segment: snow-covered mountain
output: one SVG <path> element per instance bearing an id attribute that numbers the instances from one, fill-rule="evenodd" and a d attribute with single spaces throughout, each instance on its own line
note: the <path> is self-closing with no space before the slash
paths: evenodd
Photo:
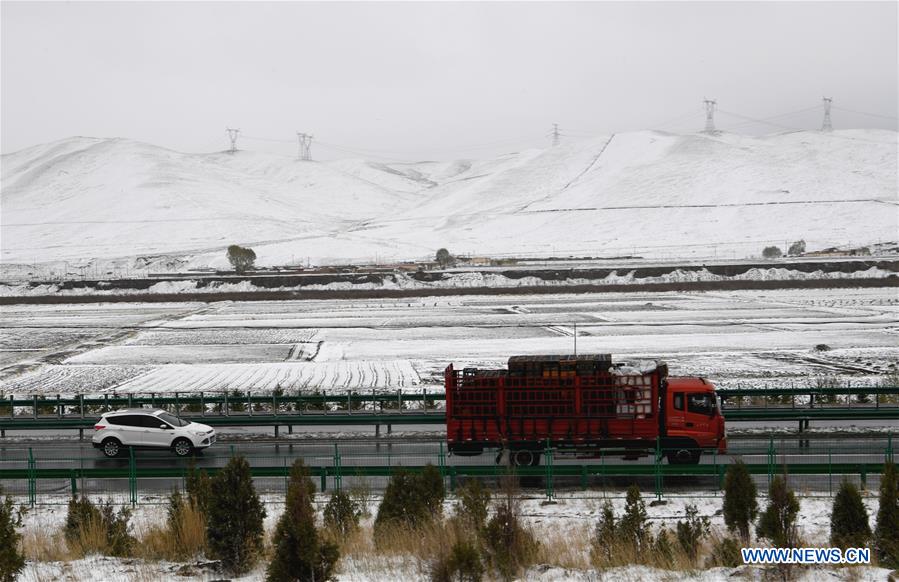
<path id="1" fill-rule="evenodd" d="M 548 149 L 510 153 L 493 159 L 411 163 L 377 163 L 360 160 L 311 162 L 260 152 L 186 154 L 124 139 L 72 138 L 3 156 L 0 200 L 2 259 L 4 264 L 61 261 L 133 261 L 163 255 L 179 256 L 185 266 L 224 266 L 224 248 L 233 242 L 254 247 L 260 264 L 283 264 L 309 258 L 314 262 L 430 257 L 438 247 L 479 255 L 538 254 L 604 255 L 637 253 L 650 257 L 701 256 L 740 257 L 757 254 L 763 246 L 805 238 L 809 248 L 897 240 L 899 205 L 897 193 L 897 133 L 883 130 L 846 130 L 829 133 L 795 132 L 757 138 L 724 133 L 676 135 L 658 132 L 634 132 L 583 140 Z"/>

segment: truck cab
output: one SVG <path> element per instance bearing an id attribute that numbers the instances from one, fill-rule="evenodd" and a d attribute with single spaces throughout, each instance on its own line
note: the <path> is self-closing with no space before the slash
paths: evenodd
<path id="1" fill-rule="evenodd" d="M 694 377 L 690 378 L 668 378 L 667 385 L 663 391 L 664 407 L 662 442 L 670 463 L 698 463 L 701 450 L 715 449 L 721 453 L 726 452 L 726 437 L 724 419 L 720 410 L 720 403 L 713 384 L 703 378 Z"/>

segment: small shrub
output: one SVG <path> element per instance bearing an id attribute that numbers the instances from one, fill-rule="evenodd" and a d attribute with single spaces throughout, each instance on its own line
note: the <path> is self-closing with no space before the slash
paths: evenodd
<path id="1" fill-rule="evenodd" d="M 209 505 L 209 500 L 211 496 L 211 480 L 206 471 L 197 468 L 194 460 L 191 460 L 185 480 L 185 488 L 190 505 L 205 515 L 208 513 Z"/>
<path id="2" fill-rule="evenodd" d="M 169 504 L 167 510 L 167 522 L 164 528 L 151 529 L 142 541 L 142 545 L 147 546 L 144 553 L 150 557 L 174 560 L 181 560 L 190 558 L 204 553 L 206 549 L 206 517 L 197 504 L 185 499 L 179 490 L 174 490 L 169 497 Z"/>
<path id="3" fill-rule="evenodd" d="M 745 464 L 741 461 L 737 461 L 729 466 L 725 475 L 723 509 L 724 523 L 730 531 L 739 535 L 744 542 L 748 543 L 750 538 L 750 526 L 758 514 L 757 489 Z"/>
<path id="4" fill-rule="evenodd" d="M 418 477 L 419 494 L 424 505 L 431 514 L 437 516 L 442 515 L 443 509 L 443 504 L 446 494 L 444 480 L 438 468 L 433 465 L 428 463 L 422 472 Z"/>
<path id="5" fill-rule="evenodd" d="M 850 481 L 843 481 L 834 500 L 831 519 L 831 541 L 832 545 L 843 548 L 854 547 L 865 547 L 870 539 L 872 534 L 868 520 L 868 516 L 857 488 Z"/>
<path id="6" fill-rule="evenodd" d="M 817 351 L 822 352 L 829 351 L 832 349 L 828 344 L 820 343 L 821 344 L 816 344 L 814 348 L 816 352 Z"/>
<path id="7" fill-rule="evenodd" d="M 613 507 L 610 501 L 606 500 L 603 505 L 600 517 L 595 527 L 593 537 L 591 541 L 591 557 L 594 563 L 598 563 L 611 560 L 612 556 L 612 548 L 616 541 L 617 526 Z"/>
<path id="8" fill-rule="evenodd" d="M 712 545 L 712 550 L 705 564 L 706 568 L 722 567 L 735 568 L 743 564 L 742 556 L 740 551 L 741 547 L 740 543 L 735 539 L 731 537 L 723 537 L 714 541 Z"/>
<path id="9" fill-rule="evenodd" d="M 231 393 L 227 395 L 228 399 L 228 410 L 235 412 L 246 412 L 246 394 L 235 389 Z"/>
<path id="10" fill-rule="evenodd" d="M 779 258 L 783 256 L 783 252 L 779 247 L 775 246 L 769 246 L 764 248 L 762 252 L 762 256 L 767 259 Z"/>
<path id="11" fill-rule="evenodd" d="M 301 459 L 297 459 L 291 468 L 285 511 L 279 519 L 273 539 L 274 555 L 265 575 L 269 582 L 286 582 L 290 581 L 313 582 L 331 579 L 339 556 L 339 550 L 336 544 L 322 541 L 315 525 L 315 512 L 313 506 L 315 487 L 309 476 L 309 471 Z"/>
<path id="12" fill-rule="evenodd" d="M 475 545 L 468 540 L 460 539 L 455 542 L 449 552 L 441 556 L 431 564 L 430 576 L 431 582 L 480 582 L 484 575 L 484 568 L 480 553 Z"/>
<path id="13" fill-rule="evenodd" d="M 635 484 L 628 487 L 624 513 L 616 528 L 617 535 L 623 540 L 633 545 L 637 551 L 642 551 L 651 540 L 648 534 L 647 517 L 644 503 L 638 486 Z"/>
<path id="14" fill-rule="evenodd" d="M 686 510 L 686 517 L 685 521 L 678 521 L 676 525 L 676 530 L 677 540 L 682 551 L 693 561 L 696 559 L 698 550 L 703 540 L 709 535 L 710 529 L 710 521 L 708 517 L 698 515 L 698 511 L 695 505 L 687 505 Z"/>
<path id="15" fill-rule="evenodd" d="M 371 513 L 369 508 L 371 504 L 372 496 L 371 488 L 368 484 L 367 480 L 362 479 L 359 484 L 355 484 L 349 488 L 349 494 L 351 498 L 356 505 L 360 512 L 360 517 L 370 517 Z"/>
<path id="16" fill-rule="evenodd" d="M 15 529 L 22 526 L 22 508 L 15 509 L 13 499 L 7 496 L 0 502 L 0 582 L 13 582 L 25 565 L 25 557 L 18 547 L 22 536 Z M 0 496 L 4 495 L 3 490 L 0 486 Z"/>
<path id="17" fill-rule="evenodd" d="M 769 488 L 769 498 L 768 505 L 762 514 L 756 529 L 757 535 L 769 539 L 774 547 L 787 548 L 796 547 L 798 540 L 798 534 L 796 530 L 796 519 L 799 509 L 799 503 L 793 492 L 788 486 L 784 477 L 779 475 L 773 479 Z"/>
<path id="18" fill-rule="evenodd" d="M 466 526 L 471 528 L 474 532 L 483 533 L 486 525 L 491 497 L 490 491 L 483 486 L 479 479 L 470 479 L 457 491 L 458 501 L 456 508 L 456 514 Z"/>
<path id="19" fill-rule="evenodd" d="M 489 520 L 485 532 L 485 543 L 489 556 L 492 565 L 502 579 L 510 580 L 534 562 L 539 546 L 532 532 L 521 523 L 519 516 L 519 502 L 510 480 L 505 486 L 505 493 L 501 501 L 496 508 L 495 515 Z"/>
<path id="20" fill-rule="evenodd" d="M 361 515 L 361 511 L 355 501 L 346 493 L 342 491 L 334 491 L 324 509 L 324 525 L 343 536 L 345 536 L 358 528 Z"/>
<path id="21" fill-rule="evenodd" d="M 130 556 L 136 540 L 127 532 L 131 513 L 128 508 L 123 508 L 116 512 L 109 500 L 99 508 L 83 495 L 80 499 L 74 498 L 70 500 L 64 530 L 65 538 L 71 550 L 82 555 L 93 553 L 122 557 Z"/>
<path id="22" fill-rule="evenodd" d="M 893 462 L 886 462 L 884 468 L 879 489 L 879 505 L 874 536 L 874 545 L 881 564 L 890 567 L 899 567 L 899 485 L 896 466 Z"/>
<path id="23" fill-rule="evenodd" d="M 224 569 L 235 574 L 245 573 L 254 565 L 262 548 L 263 532 L 263 522 L 266 512 L 254 488 L 249 464 L 243 456 L 237 456 L 232 458 L 222 470 L 212 478 L 207 519 L 207 539 L 211 557 L 221 560 Z"/>
<path id="24" fill-rule="evenodd" d="M 671 540 L 672 536 L 668 529 L 663 524 L 657 533 L 652 547 L 652 551 L 654 559 L 667 565 L 672 565 L 675 555 L 674 547 Z"/>
<path id="25" fill-rule="evenodd" d="M 375 530 L 390 526 L 404 526 L 417 527 L 429 522 L 432 518 L 441 514 L 445 491 L 442 478 L 435 466 L 429 464 L 421 474 L 411 474 L 401 469 L 392 475 L 384 494 L 375 521 Z"/>

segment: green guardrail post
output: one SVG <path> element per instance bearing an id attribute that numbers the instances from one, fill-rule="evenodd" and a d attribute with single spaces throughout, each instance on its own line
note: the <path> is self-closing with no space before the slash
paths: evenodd
<path id="1" fill-rule="evenodd" d="M 662 472 L 661 464 L 662 454 L 660 446 L 660 439 L 657 435 L 653 454 L 654 486 L 656 499 L 660 501 L 662 494 L 662 477 L 661 470 Z"/>
<path id="2" fill-rule="evenodd" d="M 887 446 L 885 452 L 885 462 L 889 462 L 892 461 L 893 456 L 892 437 L 892 433 L 887 434 Z"/>
<path id="3" fill-rule="evenodd" d="M 341 467 L 341 459 L 338 447 L 338 443 L 334 442 L 334 459 L 335 477 L 334 482 L 335 486 L 335 490 L 339 492 L 341 489 L 342 482 Z"/>
<path id="4" fill-rule="evenodd" d="M 36 503 L 36 467 L 32 448 L 29 446 L 28 453 L 28 489 L 29 503 L 31 507 L 34 507 Z"/>
<path id="5" fill-rule="evenodd" d="M 439 448 L 438 461 L 439 469 L 442 480 L 445 484 L 446 478 L 446 468 L 445 457 L 444 444 L 442 440 L 439 444 Z"/>
<path id="6" fill-rule="evenodd" d="M 862 489 L 865 490 L 867 489 L 867 464 L 862 462 L 861 467 L 861 471 L 860 473 Z"/>
<path id="7" fill-rule="evenodd" d="M 832 459 L 832 446 L 828 448 L 828 467 L 829 489 L 829 494 L 832 498 L 833 494 L 833 480 Z"/>
<path id="8" fill-rule="evenodd" d="M 715 472 L 719 477 L 716 481 L 716 497 L 721 491 L 722 485 L 722 481 L 720 477 L 718 458 L 717 454 L 717 450 L 712 450 L 713 460 L 713 464 L 715 468 Z"/>
<path id="9" fill-rule="evenodd" d="M 550 440 L 546 438 L 545 449 L 544 448 L 545 461 L 546 496 L 548 501 L 553 501 L 554 490 L 553 489 L 553 451 L 550 445 Z"/>
<path id="10" fill-rule="evenodd" d="M 327 482 L 327 469 L 326 465 L 321 467 L 320 484 L 320 489 L 323 494 L 326 490 Z"/>
<path id="11" fill-rule="evenodd" d="M 129 481 L 130 501 L 133 507 L 137 502 L 136 466 L 133 448 L 129 448 Z"/>
<path id="12" fill-rule="evenodd" d="M 580 482 L 582 490 L 586 490 L 588 487 L 588 474 L 586 465 L 581 465 L 580 472 Z"/>
<path id="13" fill-rule="evenodd" d="M 775 468 L 775 457 L 776 455 L 773 436 L 769 436 L 769 444 L 767 452 L 768 476 L 768 486 L 770 487 L 771 482 L 773 479 Z"/>
<path id="14" fill-rule="evenodd" d="M 73 499 L 77 497 L 77 486 L 76 471 L 72 470 L 70 473 L 70 486 Z"/>
<path id="15" fill-rule="evenodd" d="M 451 465 L 449 473 L 450 479 L 450 490 L 455 491 L 457 484 L 457 480 L 456 467 Z"/>

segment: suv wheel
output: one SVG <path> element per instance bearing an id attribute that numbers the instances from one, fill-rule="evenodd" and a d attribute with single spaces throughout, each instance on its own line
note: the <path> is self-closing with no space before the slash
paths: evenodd
<path id="1" fill-rule="evenodd" d="M 190 455 L 193 451 L 193 446 L 190 441 L 184 438 L 178 438 L 173 444 L 173 449 L 176 455 L 180 457 L 184 457 Z"/>
<path id="2" fill-rule="evenodd" d="M 102 443 L 102 449 L 105 456 L 110 458 L 117 457 L 120 453 L 122 449 L 120 441 L 114 438 L 106 438 Z"/>

